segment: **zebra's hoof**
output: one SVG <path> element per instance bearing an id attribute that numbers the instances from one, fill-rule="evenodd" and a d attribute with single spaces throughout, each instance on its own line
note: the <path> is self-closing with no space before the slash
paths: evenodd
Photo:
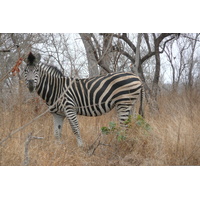
<path id="1" fill-rule="evenodd" d="M 82 141 L 78 141 L 78 147 L 82 148 L 83 146 L 84 148 L 84 145 Z"/>

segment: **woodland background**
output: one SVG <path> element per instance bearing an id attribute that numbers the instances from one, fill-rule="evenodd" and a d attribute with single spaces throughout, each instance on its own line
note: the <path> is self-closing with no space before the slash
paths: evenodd
<path id="1" fill-rule="evenodd" d="M 0 126 L 0 165 L 40 165 L 44 166 L 55 165 L 126 165 L 146 165 L 200 165 L 200 147 L 199 143 L 200 131 L 199 125 L 200 113 L 200 78 L 200 33 L 140 33 L 136 34 L 128 33 L 82 33 L 78 34 L 50 33 L 0 33 L 0 111 L 1 115 Z M 81 132 L 85 145 L 84 149 L 77 148 L 75 138 L 67 121 L 63 128 L 63 144 L 57 145 L 53 136 L 53 123 L 51 115 L 46 111 L 47 107 L 37 94 L 30 94 L 25 86 L 23 74 L 25 63 L 21 63 L 17 69 L 16 65 L 31 51 L 42 54 L 42 62 L 56 66 L 67 76 L 78 78 L 90 77 L 117 71 L 131 71 L 139 75 L 144 83 L 145 91 L 145 120 L 138 117 L 130 123 L 129 132 L 119 137 L 119 126 L 109 122 L 117 122 L 116 114 L 114 110 L 110 113 L 97 118 L 79 117 L 79 121 Z M 109 127 L 109 134 L 105 134 L 101 131 L 102 127 Z"/>

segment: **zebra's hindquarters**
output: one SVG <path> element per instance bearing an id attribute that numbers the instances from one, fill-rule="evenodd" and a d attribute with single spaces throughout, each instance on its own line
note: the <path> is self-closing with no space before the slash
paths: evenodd
<path id="1" fill-rule="evenodd" d="M 140 100 L 139 113 L 142 117 L 143 115 L 143 95 L 144 91 L 143 90 L 143 86 L 138 84 L 137 88 L 132 89 L 134 90 L 129 90 L 129 93 L 125 95 L 119 96 L 119 97 L 116 103 L 116 108 L 118 115 L 119 121 L 122 126 L 124 126 L 124 122 L 128 119 L 130 115 L 134 117 L 134 118 L 136 117 L 135 106 L 137 101 Z"/>

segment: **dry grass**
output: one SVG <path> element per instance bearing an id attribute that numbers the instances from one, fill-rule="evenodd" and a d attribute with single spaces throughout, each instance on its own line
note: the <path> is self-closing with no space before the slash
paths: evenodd
<path id="1" fill-rule="evenodd" d="M 100 130 L 102 126 L 108 126 L 110 121 L 117 121 L 115 110 L 104 116 L 94 118 L 86 117 L 79 117 L 80 129 L 85 146 L 81 149 L 77 147 L 76 140 L 67 121 L 64 125 L 63 130 L 63 144 L 56 144 L 53 134 L 53 123 L 51 114 L 47 114 L 21 131 L 15 134 L 0 146 L 0 165 L 5 166 L 9 165 L 16 166 L 23 165 L 24 159 L 24 152 L 25 142 L 29 133 L 33 133 L 33 136 L 45 137 L 41 140 L 31 140 L 29 147 L 29 165 L 35 166 L 66 165 L 92 166 L 123 165 L 143 165 L 147 166 L 152 165 L 200 165 L 200 128 L 199 124 L 200 118 L 200 99 L 198 94 L 194 92 L 192 94 L 172 95 L 167 95 L 160 97 L 159 101 L 160 109 L 160 113 L 153 116 L 146 111 L 146 121 L 151 125 L 151 130 L 148 131 L 133 122 L 126 135 L 126 140 L 118 141 L 115 133 L 107 135 L 102 135 Z M 15 107 L 6 108 L 1 104 L 0 140 L 4 139 L 9 133 L 23 125 L 44 111 L 47 107 L 43 104 L 38 107 L 38 103 L 33 102 L 21 105 L 16 103 Z"/>

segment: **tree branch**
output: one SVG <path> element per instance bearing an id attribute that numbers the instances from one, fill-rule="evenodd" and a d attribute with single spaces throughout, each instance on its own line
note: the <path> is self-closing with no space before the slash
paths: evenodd
<path id="1" fill-rule="evenodd" d="M 175 38 L 175 36 L 165 41 L 163 45 L 162 51 L 159 51 L 159 53 L 163 53 L 166 45 L 167 43 Z"/>
<path id="2" fill-rule="evenodd" d="M 90 44 L 93 50 L 94 54 L 94 55 L 97 61 L 99 58 L 100 56 L 101 58 L 101 53 L 100 46 L 96 38 L 93 33 L 89 34 L 91 35 L 91 39 L 92 37 L 96 46 L 96 49 L 94 46 L 91 40 L 88 40 L 88 41 Z M 97 48 L 97 52 L 96 50 Z"/>
<path id="3" fill-rule="evenodd" d="M 165 38 L 173 34 L 171 33 L 161 33 L 160 36 L 159 35 L 157 39 L 155 34 L 153 34 L 154 38 L 155 49 L 159 47 L 160 44 L 163 40 Z M 155 50 L 152 52 L 150 52 L 143 57 L 142 59 L 141 57 L 141 63 L 142 63 L 157 53 L 156 52 Z M 169 41 L 174 39 L 175 37 L 175 36 L 165 41 L 163 45 L 162 51 L 159 51 L 159 53 L 163 53 L 166 45 Z"/>
<path id="4" fill-rule="evenodd" d="M 129 38 L 128 38 L 126 33 L 121 34 L 123 35 L 118 34 L 120 35 L 116 34 L 113 34 L 113 37 L 116 37 L 125 41 L 134 52 L 135 53 L 136 53 L 136 49 L 135 45 L 131 42 Z"/>
<path id="5" fill-rule="evenodd" d="M 148 48 L 148 51 L 151 52 L 151 49 L 149 41 L 149 37 L 147 33 L 143 33 L 144 37 L 145 40 Z"/>
<path id="6" fill-rule="evenodd" d="M 10 50 L 0 50 L 0 52 L 6 53 L 4 52 L 10 52 Z"/>
<path id="7" fill-rule="evenodd" d="M 132 57 L 134 56 L 132 56 L 128 53 L 125 51 L 121 49 L 117 46 L 113 46 L 111 51 L 115 52 L 113 51 L 115 51 L 119 52 L 126 57 L 133 63 L 131 64 L 135 64 L 135 59 Z"/>

